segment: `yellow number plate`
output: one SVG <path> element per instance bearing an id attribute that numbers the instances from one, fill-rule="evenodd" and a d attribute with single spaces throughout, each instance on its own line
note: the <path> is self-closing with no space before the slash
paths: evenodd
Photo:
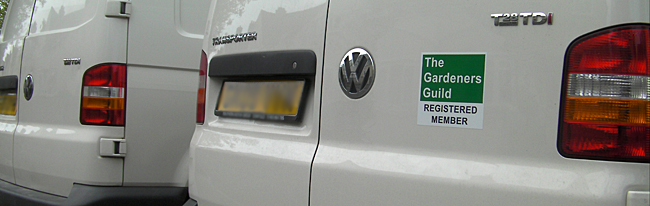
<path id="1" fill-rule="evenodd" d="M 305 85 L 305 80 L 271 80 L 267 81 L 225 81 L 222 87 L 215 114 L 222 116 L 230 116 L 246 118 L 266 119 L 277 120 L 287 120 L 294 119 L 298 114 Z"/>

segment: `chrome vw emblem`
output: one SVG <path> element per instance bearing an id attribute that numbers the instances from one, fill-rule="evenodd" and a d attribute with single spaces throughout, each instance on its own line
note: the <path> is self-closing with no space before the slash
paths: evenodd
<path id="1" fill-rule="evenodd" d="M 23 90 L 25 99 L 29 101 L 32 97 L 34 89 L 34 82 L 33 78 L 31 74 L 28 74 L 25 79 L 24 84 L 23 83 L 24 87 Z"/>
<path id="2" fill-rule="evenodd" d="M 340 64 L 339 79 L 340 85 L 343 91 L 349 98 L 356 99 L 360 98 L 367 94 L 373 85 L 375 76 L 375 68 L 374 63 L 369 53 L 365 50 L 361 48 L 353 48 L 345 54 Z"/>

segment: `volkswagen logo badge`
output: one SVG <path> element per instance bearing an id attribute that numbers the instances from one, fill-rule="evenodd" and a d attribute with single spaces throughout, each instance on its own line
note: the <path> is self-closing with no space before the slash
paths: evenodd
<path id="1" fill-rule="evenodd" d="M 33 93 L 34 89 L 34 82 L 33 78 L 31 74 L 28 74 L 25 79 L 24 83 L 24 87 L 23 90 L 25 99 L 28 101 L 32 98 Z"/>
<path id="2" fill-rule="evenodd" d="M 353 48 L 347 52 L 340 62 L 339 73 L 339 82 L 344 94 L 353 99 L 359 99 L 368 93 L 374 83 L 375 73 L 375 69 L 374 62 L 370 54 L 365 49 L 359 48 Z"/>

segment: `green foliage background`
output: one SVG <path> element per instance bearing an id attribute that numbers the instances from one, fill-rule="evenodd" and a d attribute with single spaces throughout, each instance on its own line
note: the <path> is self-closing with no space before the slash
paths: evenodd
<path id="1" fill-rule="evenodd" d="M 5 18 L 6 11 L 8 7 L 8 4 L 10 0 L 0 0 L 0 28 L 1 30 L 4 20 L 4 16 Z"/>

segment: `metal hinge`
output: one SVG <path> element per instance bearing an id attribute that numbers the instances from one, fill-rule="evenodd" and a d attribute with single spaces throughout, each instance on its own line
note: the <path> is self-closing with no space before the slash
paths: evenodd
<path id="1" fill-rule="evenodd" d="M 126 155 L 126 141 L 125 139 L 105 138 L 100 138 L 100 156 L 105 157 L 125 157 Z"/>
<path id="2" fill-rule="evenodd" d="M 108 0 L 105 15 L 107 17 L 108 17 L 129 18 L 131 14 L 132 11 L 131 2 L 130 0 Z"/>

